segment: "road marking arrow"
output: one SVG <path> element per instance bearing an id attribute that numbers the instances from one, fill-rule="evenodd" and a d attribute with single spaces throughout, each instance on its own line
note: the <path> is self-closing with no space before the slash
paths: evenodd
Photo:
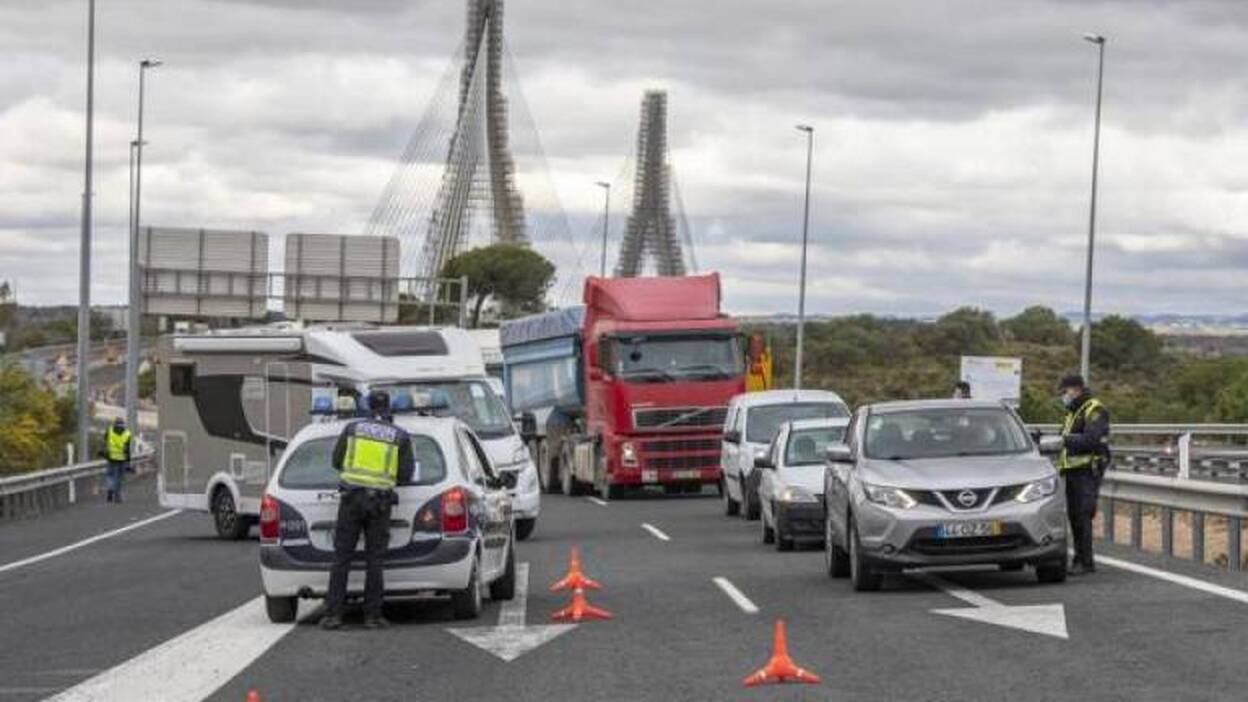
<path id="1" fill-rule="evenodd" d="M 510 662 L 530 651 L 535 649 L 577 626 L 573 624 L 564 624 L 525 626 L 529 570 L 529 563 L 517 563 L 516 568 L 515 597 L 501 606 L 498 626 L 456 629 L 447 628 L 450 633 L 496 656 L 505 662 Z"/>
<path id="2" fill-rule="evenodd" d="M 973 606 L 966 608 L 932 609 L 933 613 L 1016 629 L 1063 639 L 1069 639 L 1063 604 L 1013 606 L 1005 605 L 982 595 L 956 585 L 932 574 L 920 572 L 911 574 L 915 578 Z"/>

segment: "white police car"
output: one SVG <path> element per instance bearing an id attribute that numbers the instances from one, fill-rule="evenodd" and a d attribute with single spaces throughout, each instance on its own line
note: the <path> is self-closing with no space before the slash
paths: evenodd
<path id="1" fill-rule="evenodd" d="M 485 588 L 492 599 L 511 600 L 515 586 L 514 520 L 507 475 L 496 474 L 476 434 L 459 419 L 398 413 L 410 407 L 411 397 L 396 396 L 396 423 L 410 434 L 416 466 L 411 482 L 397 486 L 399 501 L 392 511 L 389 544 L 384 559 L 385 596 L 450 596 L 456 618 L 469 619 L 479 616 Z M 331 415 L 300 430 L 290 442 L 270 480 L 261 504 L 260 566 L 268 616 L 272 622 L 290 622 L 296 618 L 299 598 L 325 598 L 333 555 L 333 539 L 339 499 L 339 474 L 332 468 L 332 452 L 339 435 L 352 418 L 333 414 L 328 404 L 320 410 Z M 348 581 L 348 597 L 362 596 L 364 585 L 364 558 L 362 537 Z"/>

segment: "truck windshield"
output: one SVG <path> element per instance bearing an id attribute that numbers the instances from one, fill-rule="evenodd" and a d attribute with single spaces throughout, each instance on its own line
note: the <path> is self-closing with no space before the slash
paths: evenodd
<path id="1" fill-rule="evenodd" d="M 867 424 L 865 438 L 866 455 L 870 458 L 896 460 L 1022 453 L 1030 449 L 1030 443 L 1024 429 L 1011 413 L 1003 409 L 984 408 L 966 409 L 949 409 L 941 408 L 873 414 Z"/>
<path id="2" fill-rule="evenodd" d="M 509 436 L 515 431 L 505 406 L 485 380 L 446 380 L 403 384 L 400 388 L 414 393 L 440 390 L 448 394 L 449 406 L 447 413 L 460 419 L 470 426 L 482 440 L 491 440 Z"/>
<path id="3" fill-rule="evenodd" d="M 604 345 L 606 367 L 612 375 L 631 382 L 672 382 L 680 380 L 714 380 L 734 378 L 742 374 L 742 353 L 736 336 L 723 335 L 690 335 L 686 336 L 629 336 L 614 338 Z"/>

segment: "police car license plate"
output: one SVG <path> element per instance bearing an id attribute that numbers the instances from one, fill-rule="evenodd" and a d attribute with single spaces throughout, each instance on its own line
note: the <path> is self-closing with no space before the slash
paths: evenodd
<path id="1" fill-rule="evenodd" d="M 942 539 L 969 538 L 973 537 L 996 536 L 1001 535 L 1003 524 L 998 521 L 963 521 L 943 523 L 938 526 L 936 532 L 936 537 Z"/>

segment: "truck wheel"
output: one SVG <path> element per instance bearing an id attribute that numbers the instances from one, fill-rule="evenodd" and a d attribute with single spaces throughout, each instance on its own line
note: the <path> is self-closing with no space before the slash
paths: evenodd
<path id="1" fill-rule="evenodd" d="M 250 529 L 250 521 L 243 515 L 238 513 L 231 491 L 226 486 L 219 486 L 213 494 L 211 509 L 215 528 L 218 536 L 226 540 L 240 540 L 246 537 Z"/>
<path id="2" fill-rule="evenodd" d="M 740 506 L 738 502 L 732 498 L 726 484 L 727 479 L 726 476 L 721 476 L 719 489 L 724 505 L 724 512 L 725 516 L 736 516 L 739 512 Z"/>
<path id="3" fill-rule="evenodd" d="M 514 545 L 508 551 L 504 574 L 489 585 L 490 599 L 497 601 L 511 601 L 515 595 L 516 575 Z"/>
<path id="4" fill-rule="evenodd" d="M 517 540 L 523 541 L 528 539 L 535 529 L 537 518 L 516 519 L 516 536 Z"/>
<path id="5" fill-rule="evenodd" d="M 537 443 L 538 451 L 539 481 L 543 492 L 550 494 L 559 492 L 558 460 L 551 457 L 547 441 Z"/>
<path id="6" fill-rule="evenodd" d="M 453 592 L 451 600 L 455 618 L 460 620 L 477 619 L 482 611 L 482 597 L 479 578 L 479 558 L 474 557 L 468 584 L 465 589 Z"/>
<path id="7" fill-rule="evenodd" d="M 581 494 L 581 488 L 573 473 L 572 449 L 565 444 L 565 448 L 562 452 L 559 464 L 559 471 L 561 492 L 566 496 L 576 496 Z"/>
<path id="8" fill-rule="evenodd" d="M 297 615 L 298 605 L 298 601 L 296 597 L 273 597 L 265 595 L 265 601 L 266 611 L 268 618 L 271 623 L 279 624 L 290 623 L 295 621 Z"/>

